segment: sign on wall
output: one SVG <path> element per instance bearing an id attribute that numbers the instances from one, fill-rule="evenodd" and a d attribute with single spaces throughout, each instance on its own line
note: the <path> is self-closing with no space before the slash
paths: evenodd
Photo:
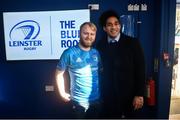
<path id="1" fill-rule="evenodd" d="M 81 24 L 85 22 L 90 21 L 90 14 L 89 10 L 83 9 L 85 10 L 77 10 L 55 11 L 51 11 L 29 12 L 3 12 L 4 28 L 5 37 L 6 59 L 9 60 L 40 60 L 55 59 L 59 59 L 63 51 L 69 47 L 73 46 L 78 44 L 79 40 L 79 28 Z"/>

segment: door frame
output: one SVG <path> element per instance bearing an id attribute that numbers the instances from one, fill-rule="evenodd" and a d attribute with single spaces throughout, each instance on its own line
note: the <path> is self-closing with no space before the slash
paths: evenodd
<path id="1" fill-rule="evenodd" d="M 176 0 L 161 0 L 160 9 L 160 44 L 158 53 L 159 55 L 159 68 L 157 86 L 157 118 L 165 119 L 169 118 L 170 103 L 171 97 L 171 85 L 172 81 L 173 61 L 174 48 L 175 34 L 175 25 L 176 7 Z M 163 59 L 163 54 L 164 52 L 168 53 L 170 58 L 170 67 L 167 67 Z"/>

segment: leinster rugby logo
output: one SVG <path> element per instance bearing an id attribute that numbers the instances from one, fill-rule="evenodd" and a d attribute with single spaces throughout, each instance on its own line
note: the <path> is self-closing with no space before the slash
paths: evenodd
<path id="1" fill-rule="evenodd" d="M 9 46 L 12 47 L 23 47 L 25 51 L 26 50 L 36 50 L 37 46 L 42 46 L 42 42 L 41 40 L 37 40 L 37 38 L 40 32 L 40 27 L 39 23 L 35 22 L 37 21 L 29 20 L 24 20 L 26 21 L 22 21 L 18 23 L 13 26 L 9 33 L 9 39 L 10 37 Z"/>

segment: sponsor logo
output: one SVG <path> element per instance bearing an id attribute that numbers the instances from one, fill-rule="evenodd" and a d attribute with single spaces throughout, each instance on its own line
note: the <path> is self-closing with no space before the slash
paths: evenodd
<path id="1" fill-rule="evenodd" d="M 76 60 L 77 63 L 82 62 L 81 58 L 78 57 Z"/>
<path id="2" fill-rule="evenodd" d="M 98 61 L 98 59 L 97 55 L 92 55 L 93 60 L 96 62 Z"/>

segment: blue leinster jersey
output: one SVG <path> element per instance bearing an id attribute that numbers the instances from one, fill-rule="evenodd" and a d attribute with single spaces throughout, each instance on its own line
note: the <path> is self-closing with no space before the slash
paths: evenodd
<path id="1" fill-rule="evenodd" d="M 74 101 L 78 102 L 80 105 L 83 104 L 85 104 L 81 106 L 88 106 L 89 102 L 99 99 L 100 95 L 99 90 L 99 78 L 98 73 L 101 66 L 100 62 L 100 58 L 99 54 L 97 50 L 92 48 L 88 51 L 86 51 L 82 50 L 77 44 L 77 46 L 66 49 L 63 53 L 57 66 L 58 69 L 63 70 L 68 70 L 69 72 L 71 83 L 71 99 Z"/>

